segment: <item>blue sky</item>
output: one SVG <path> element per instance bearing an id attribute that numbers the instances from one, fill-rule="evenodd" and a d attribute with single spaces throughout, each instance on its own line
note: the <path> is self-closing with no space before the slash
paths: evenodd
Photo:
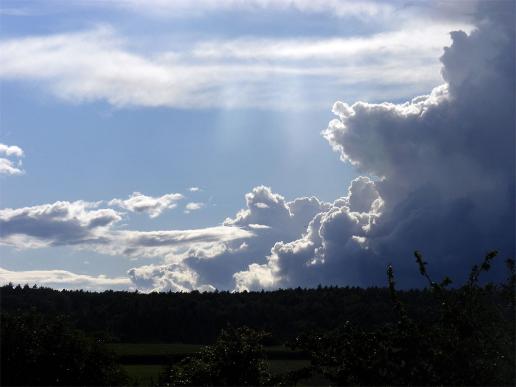
<path id="1" fill-rule="evenodd" d="M 319 282 L 364 284 L 359 273 L 335 278 L 316 273 L 311 280 L 282 278 L 279 266 L 272 268 L 275 243 L 306 243 L 312 225 L 342 197 L 352 213 L 350 183 L 360 175 L 370 179 L 362 190 L 395 173 L 370 164 L 345 148 L 359 135 L 342 144 L 340 129 L 328 123 L 337 117 L 346 125 L 347 115 L 331 108 L 336 101 L 378 103 L 381 109 L 390 109 L 382 101 L 400 105 L 446 82 L 441 73 L 443 48 L 454 43 L 449 31 L 460 30 L 470 33 L 477 27 L 479 3 L 473 2 L 274 1 L 204 0 L 198 2 L 149 0 L 75 1 L 2 1 L 0 11 L 0 143 L 4 144 L 0 180 L 4 227 L 0 249 L 3 281 L 30 281 L 57 287 L 112 288 L 137 288 L 146 290 L 274 287 Z M 307 212 L 296 214 L 291 201 L 305 197 Z M 388 146 L 369 137 L 367 142 L 381 154 Z M 369 224 L 382 212 L 371 204 Z M 389 193 L 381 186 L 375 194 L 384 202 Z M 140 206 L 126 200 L 136 191 Z M 352 232 L 353 242 L 370 236 Z M 307 262 L 317 262 L 317 252 L 311 255 Z M 427 103 L 441 104 L 440 95 Z M 278 211 L 289 213 L 287 222 Z M 270 211 L 267 216 L 252 211 Z M 165 195 L 179 194 L 177 200 Z"/>

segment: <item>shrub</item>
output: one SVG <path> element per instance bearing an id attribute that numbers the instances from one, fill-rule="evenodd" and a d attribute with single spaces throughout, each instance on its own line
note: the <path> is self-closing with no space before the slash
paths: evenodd
<path id="1" fill-rule="evenodd" d="M 73 328 L 64 317 L 49 318 L 33 311 L 28 313 L 2 314 L 1 319 L 1 385 L 94 385 L 98 386 L 126 384 L 127 379 L 111 353 L 107 351 L 100 341 L 87 336 L 82 332 Z"/>
<path id="2" fill-rule="evenodd" d="M 271 385 L 271 376 L 266 364 L 262 343 L 266 334 L 244 327 L 243 328 L 223 330 L 214 345 L 205 347 L 197 354 L 186 358 L 176 365 L 169 368 L 160 378 L 160 384 L 169 386 L 180 385 Z"/>
<path id="3" fill-rule="evenodd" d="M 488 271 L 497 252 L 492 252 L 486 255 L 481 265 L 473 267 L 466 285 L 456 289 L 450 289 L 451 279 L 445 278 L 441 283 L 433 282 L 426 269 L 426 263 L 420 253 L 416 251 L 415 256 L 421 275 L 427 279 L 429 290 L 438 301 L 423 320 L 413 320 L 407 313 L 396 292 L 393 270 L 389 265 L 387 272 L 390 294 L 398 319 L 378 329 L 366 330 L 347 323 L 340 329 L 323 335 L 305 335 L 298 338 L 294 344 L 294 348 L 306 350 L 311 354 L 312 370 L 321 373 L 330 380 L 339 385 L 514 385 L 514 288 L 515 284 L 514 261 L 506 261 L 510 274 L 507 284 L 496 286 L 492 284 L 480 285 L 479 278 L 482 272 Z"/>

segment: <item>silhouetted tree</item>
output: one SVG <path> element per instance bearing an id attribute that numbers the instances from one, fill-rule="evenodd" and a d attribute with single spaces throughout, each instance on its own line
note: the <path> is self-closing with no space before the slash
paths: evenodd
<path id="1" fill-rule="evenodd" d="M 197 354 L 186 358 L 178 364 L 171 367 L 161 377 L 160 384 L 168 386 L 183 385 L 203 386 L 224 385 L 235 386 L 252 385 L 271 385 L 272 378 L 266 363 L 262 343 L 266 335 L 248 328 L 224 329 L 213 346 L 206 346 Z"/>
<path id="2" fill-rule="evenodd" d="M 377 329 L 367 329 L 347 322 L 341 329 L 321 335 L 306 335 L 297 339 L 294 347 L 310 351 L 312 360 L 312 369 L 321 373 L 333 382 L 339 385 L 512 385 L 514 380 L 514 262 L 508 259 L 507 264 L 511 273 L 509 283 L 502 288 L 508 297 L 505 301 L 500 299 L 500 288 L 492 284 L 481 286 L 479 282 L 480 273 L 488 271 L 497 252 L 488 253 L 480 266 L 474 266 L 465 285 L 457 289 L 448 289 L 451 280 L 446 278 L 440 283 L 432 281 L 426 269 L 426 263 L 420 253 L 416 251 L 415 256 L 421 275 L 427 279 L 430 291 L 437 301 L 428 311 L 426 319 L 415 319 L 410 317 L 395 288 L 393 269 L 389 266 L 387 271 L 390 295 L 397 315 L 397 321 Z"/>
<path id="3" fill-rule="evenodd" d="M 428 281 L 428 288 L 400 291 L 395 288 L 393 269 L 388 267 L 388 288 L 331 287 L 321 286 L 316 289 L 282 289 L 270 292 L 156 293 L 66 291 L 8 285 L 0 287 L 2 326 L 2 384 L 116 384 L 120 371 L 98 343 L 75 330 L 72 326 L 96 337 L 110 337 L 110 341 L 127 342 L 155 342 L 214 343 L 220 331 L 229 324 L 235 327 L 249 326 L 252 330 L 228 331 L 213 345 L 175 367 L 171 367 L 163 380 L 163 384 L 294 384 L 307 370 L 272 378 L 265 365 L 258 332 L 271 332 L 268 343 L 284 343 L 297 337 L 295 347 L 309 353 L 313 364 L 307 371 L 322 373 L 334 384 L 514 384 L 514 315 L 516 274 L 514 261 L 508 259 L 509 277 L 506 284 L 480 284 L 480 275 L 489 269 L 496 253 L 488 254 L 480 265 L 473 268 L 466 284 L 452 289 L 449 278 L 437 283 L 431 279 L 421 254 L 417 253 L 416 258 L 421 275 Z M 67 315 L 71 324 L 66 323 L 55 315 Z M 93 370 L 95 379 L 86 378 Z"/>
<path id="4" fill-rule="evenodd" d="M 61 314 L 69 316 L 71 323 L 77 328 L 92 334 L 103 331 L 116 342 L 179 342 L 203 344 L 211 344 L 228 323 L 235 327 L 243 326 L 270 332 L 274 341 L 279 344 L 293 339 L 303 332 L 324 331 L 334 329 L 346 320 L 369 328 L 382 326 L 386 322 L 393 319 L 395 315 L 391 307 L 388 290 L 384 288 L 332 287 L 313 289 L 288 289 L 266 292 L 233 293 L 225 291 L 210 293 L 154 293 L 148 294 L 119 291 L 91 292 L 85 291 L 55 290 L 48 288 L 26 289 L 6 285 L 0 288 L 1 313 L 14 313 L 33 310 L 45 315 L 52 316 Z M 435 302 L 428 293 L 417 290 L 409 290 L 398 294 L 414 317 L 423 317 L 429 303 Z"/>
<path id="5" fill-rule="evenodd" d="M 102 343 L 71 327 L 64 317 L 51 318 L 34 312 L 21 312 L 17 314 L 2 314 L 1 321 L 1 384 L 5 386 L 15 385 L 36 386 L 50 386 L 91 385 L 95 386 L 116 385 L 121 385 L 127 382 L 125 375 L 117 364 L 113 355 L 105 349 Z"/>

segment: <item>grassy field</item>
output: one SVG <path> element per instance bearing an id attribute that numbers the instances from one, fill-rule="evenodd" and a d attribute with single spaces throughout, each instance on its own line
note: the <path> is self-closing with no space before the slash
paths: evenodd
<path id="1" fill-rule="evenodd" d="M 277 359 L 273 360 L 268 360 L 269 365 L 271 373 L 276 375 L 287 372 L 294 371 L 298 370 L 302 368 L 310 365 L 309 360 L 289 359 Z"/>
<path id="2" fill-rule="evenodd" d="M 160 374 L 164 369 L 164 364 L 138 364 L 136 365 L 123 365 L 124 370 L 126 371 L 129 377 L 131 385 L 147 386 L 157 382 Z M 270 360 L 268 361 L 272 374 L 279 374 L 285 372 L 298 370 L 310 364 L 308 360 L 290 360 L 287 359 L 283 360 Z"/>
<path id="3" fill-rule="evenodd" d="M 171 355 L 188 355 L 199 351 L 202 346 L 195 344 L 169 343 L 115 343 L 111 344 L 108 344 L 109 348 L 113 350 L 118 356 L 154 356 L 158 355 L 162 356 Z"/>
<path id="4" fill-rule="evenodd" d="M 202 347 L 202 345 L 196 344 L 170 343 L 112 343 L 107 346 L 119 356 L 156 356 L 179 355 L 188 355 L 198 352 Z M 297 353 L 284 346 L 276 345 L 278 346 L 269 346 L 265 347 L 265 351 L 269 357 L 290 358 L 295 357 Z"/>
<path id="5" fill-rule="evenodd" d="M 167 362 L 165 359 L 170 356 L 177 358 L 183 357 L 197 352 L 202 346 L 194 344 L 170 343 L 113 343 L 108 345 L 120 358 L 124 369 L 128 375 L 130 385 L 147 386 L 157 383 L 160 374 L 164 369 Z M 146 360 L 144 364 L 133 364 L 133 358 L 143 360 L 149 357 L 151 365 Z M 161 364 L 152 364 L 152 360 L 161 359 Z M 123 364 L 127 362 L 131 364 Z"/>
<path id="6" fill-rule="evenodd" d="M 150 385 L 158 381 L 159 374 L 163 371 L 168 359 L 175 359 L 177 362 L 180 358 L 199 351 L 202 346 L 194 344 L 170 343 L 113 343 L 108 345 L 120 358 L 124 368 L 130 379 L 130 384 L 139 386 Z M 300 354 L 289 349 L 283 346 L 273 346 L 265 348 L 268 358 L 268 362 L 272 373 L 277 374 L 297 370 L 309 365 L 309 360 L 299 358 Z"/>
<path id="7" fill-rule="evenodd" d="M 154 384 L 158 382 L 159 375 L 164 370 L 164 365 L 160 364 L 155 364 L 151 365 L 146 364 L 142 365 L 123 365 L 123 368 L 126 372 L 129 377 L 129 385 L 145 386 L 149 386 Z"/>

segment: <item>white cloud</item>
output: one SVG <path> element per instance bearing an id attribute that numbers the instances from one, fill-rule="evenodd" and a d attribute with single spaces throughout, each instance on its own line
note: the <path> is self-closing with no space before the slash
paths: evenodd
<path id="1" fill-rule="evenodd" d="M 277 282 L 277 277 L 271 268 L 265 264 L 260 265 L 255 263 L 249 265 L 248 270 L 238 272 L 234 274 L 235 284 L 235 291 L 247 291 L 257 289 L 271 289 L 278 287 Z"/>
<path id="2" fill-rule="evenodd" d="M 260 186 L 254 188 L 251 192 L 245 195 L 246 203 L 246 208 L 240 211 L 232 218 L 227 218 L 224 222 L 225 227 L 241 229 L 252 233 L 253 237 L 210 246 L 189 246 L 180 259 L 182 263 L 198 274 L 199 283 L 211 285 L 219 289 L 232 289 L 234 280 L 233 273 L 245 270 L 252 262 L 266 263 L 266 256 L 276 241 L 291 241 L 299 237 L 315 214 L 329 207 L 329 204 L 320 202 L 317 198 L 299 198 L 288 203 L 283 196 L 273 193 L 269 187 Z M 155 272 L 157 277 L 167 275 L 167 270 Z"/>
<path id="3" fill-rule="evenodd" d="M 443 23 L 425 25 L 408 29 L 378 33 L 373 35 L 356 37 L 315 39 L 275 39 L 243 38 L 227 41 L 211 41 L 203 42 L 193 48 L 193 55 L 200 58 L 211 59 L 226 59 L 253 60 L 265 62 L 276 61 L 297 61 L 308 60 L 326 63 L 331 62 L 345 62 L 343 67 L 352 64 L 368 66 L 367 62 L 376 57 L 387 55 L 391 61 L 399 61 L 408 59 L 407 56 L 417 56 L 420 61 L 424 59 L 433 63 L 446 44 L 450 43 L 449 30 L 459 27 L 463 29 L 471 30 L 471 26 Z M 383 57 L 383 63 L 387 62 Z"/>
<path id="4" fill-rule="evenodd" d="M 224 225 L 195 230 L 169 230 L 145 232 L 141 231 L 111 229 L 104 233 L 105 243 L 86 243 L 80 246 L 100 253 L 130 257 L 159 257 L 164 263 L 132 268 L 129 272 L 129 276 L 134 286 L 143 291 L 174 290 L 181 291 L 194 290 L 232 289 L 233 285 L 233 273 L 244 269 L 258 258 L 265 263 L 268 251 L 278 240 L 291 241 L 301 234 L 312 217 L 322 210 L 329 208 L 329 204 L 321 202 L 315 198 L 299 198 L 288 203 L 282 196 L 272 193 L 270 188 L 261 186 L 246 195 L 246 209 L 241 211 L 233 218 L 226 219 Z M 267 206 L 256 206 L 259 202 Z"/>
<path id="5" fill-rule="evenodd" d="M 272 247 L 266 263 L 258 264 L 250 264 L 247 270 L 236 272 L 233 276 L 235 280 L 235 289 L 239 291 L 246 290 L 268 289 L 289 286 L 316 286 L 321 283 L 325 283 L 330 280 L 329 276 L 323 276 L 315 269 L 328 264 L 328 258 L 333 257 L 326 252 L 333 248 L 332 244 L 347 246 L 342 248 L 341 252 L 344 256 L 352 251 L 356 244 L 362 244 L 371 227 L 381 215 L 383 203 L 373 181 L 365 177 L 360 177 L 352 181 L 347 196 L 338 199 L 333 204 L 322 207 L 320 212 L 313 216 L 305 230 L 300 233 L 301 237 L 290 241 L 277 241 Z"/>
<path id="6" fill-rule="evenodd" d="M 19 147 L 14 145 L 10 146 L 0 143 L 0 156 L 7 156 L 5 157 L 0 157 L 0 175 L 20 175 L 25 173 L 22 168 L 22 163 L 20 159 L 24 156 L 23 150 Z M 6 157 L 13 157 L 18 159 L 15 161 Z"/>
<path id="7" fill-rule="evenodd" d="M 16 146 L 10 146 L 3 144 L 0 143 L 0 154 L 2 154 L 8 156 L 15 156 L 19 158 L 24 156 L 24 152 L 23 151 L 20 147 Z"/>
<path id="8" fill-rule="evenodd" d="M 108 243 L 87 246 L 87 248 L 94 248 L 97 252 L 113 255 L 120 255 L 132 257 L 161 257 L 170 262 L 177 263 L 183 261 L 188 254 L 188 251 L 197 250 L 202 251 L 209 256 L 211 251 L 217 251 L 225 248 L 226 244 L 237 241 L 254 237 L 253 231 L 243 229 L 238 227 L 222 226 L 216 226 L 199 229 L 183 230 L 139 231 L 126 230 L 114 231 L 108 235 Z"/>
<path id="9" fill-rule="evenodd" d="M 171 230 L 149 231 L 123 230 L 116 227 L 122 218 L 121 214 L 113 209 L 99 208 L 101 202 L 93 203 L 81 201 L 71 202 L 62 201 L 54 203 L 16 209 L 9 208 L 0 210 L 0 244 L 11 246 L 20 249 L 67 245 L 111 255 L 121 255 L 129 257 L 160 257 L 180 262 L 186 249 L 201 249 L 208 251 L 221 248 L 220 246 L 230 242 L 253 237 L 253 232 L 238 227 L 220 226 L 188 230 Z"/>
<path id="10" fill-rule="evenodd" d="M 10 208 L 0 209 L 0 243 L 23 248 L 30 239 L 35 241 L 29 245 L 70 245 L 84 243 L 101 243 L 105 238 L 105 231 L 115 223 L 122 219 L 120 214 L 111 209 L 97 209 L 98 203 L 79 201 L 74 202 L 60 201 L 55 203 L 15 209 Z"/>
<path id="11" fill-rule="evenodd" d="M 4 158 L 0 158 L 0 176 L 1 174 L 8 175 L 20 175 L 24 173 L 24 171 L 20 168 L 20 164 L 16 164 L 12 161 L 8 159 Z"/>
<path id="12" fill-rule="evenodd" d="M 326 208 L 328 204 L 320 202 L 316 197 L 305 198 L 298 198 L 291 202 L 287 202 L 283 196 L 273 193 L 270 187 L 262 186 L 258 186 L 245 195 L 246 205 L 247 208 L 239 211 L 234 218 L 227 218 L 223 224 L 230 226 L 248 227 L 260 225 L 265 225 L 279 233 L 284 233 L 297 235 L 306 228 L 309 220 L 322 208 Z"/>
<path id="13" fill-rule="evenodd" d="M 436 54 L 449 40 L 450 23 L 412 26 L 397 31 L 362 37 L 315 39 L 262 39 L 254 37 L 230 40 L 192 42 L 187 48 L 143 54 L 129 49 L 129 39 L 122 38 L 110 27 L 102 26 L 90 31 L 54 35 L 4 39 L 0 43 L 1 79 L 37 82 L 60 98 L 76 102 L 84 102 L 102 100 L 118 107 L 131 106 L 200 108 L 211 107 L 257 107 L 277 109 L 304 109 L 328 103 L 324 96 L 333 95 L 335 85 L 353 87 L 355 95 L 362 93 L 381 99 L 386 92 L 402 97 L 416 89 L 430 88 L 441 82 Z M 305 85 L 290 92 L 287 99 L 284 91 L 295 84 Z M 310 99 L 305 93 L 305 87 L 310 89 Z"/>
<path id="14" fill-rule="evenodd" d="M 78 274 L 62 270 L 42 270 L 20 271 L 9 271 L 0 267 L 0 284 L 4 285 L 10 283 L 24 285 L 26 284 L 50 287 L 60 289 L 81 289 L 97 291 L 112 289 L 128 289 L 131 285 L 130 279 L 126 277 L 116 277 L 112 278 L 101 275 L 97 276 Z"/>
<path id="15" fill-rule="evenodd" d="M 183 199 L 185 197 L 178 193 L 166 194 L 160 197 L 152 197 L 144 195 L 138 192 L 134 192 L 127 200 L 118 199 L 114 199 L 107 203 L 111 206 L 117 206 L 133 212 L 147 212 L 151 218 L 157 218 L 163 211 L 177 207 L 177 202 Z"/>
<path id="16" fill-rule="evenodd" d="M 138 288 L 148 292 L 170 291 L 181 292 L 185 292 L 193 290 L 206 291 L 215 291 L 214 287 L 208 284 L 198 284 L 198 274 L 184 265 L 176 264 L 170 264 L 166 265 L 151 265 L 143 266 L 129 270 L 128 274 L 133 284 Z"/>
<path id="17" fill-rule="evenodd" d="M 202 209 L 205 205 L 204 203 L 198 202 L 189 202 L 185 207 L 185 213 L 189 213 L 192 211 L 194 211 Z"/>
<path id="18" fill-rule="evenodd" d="M 191 192 L 198 192 L 202 190 L 198 187 L 194 186 L 195 187 L 190 187 L 189 190 Z"/>

